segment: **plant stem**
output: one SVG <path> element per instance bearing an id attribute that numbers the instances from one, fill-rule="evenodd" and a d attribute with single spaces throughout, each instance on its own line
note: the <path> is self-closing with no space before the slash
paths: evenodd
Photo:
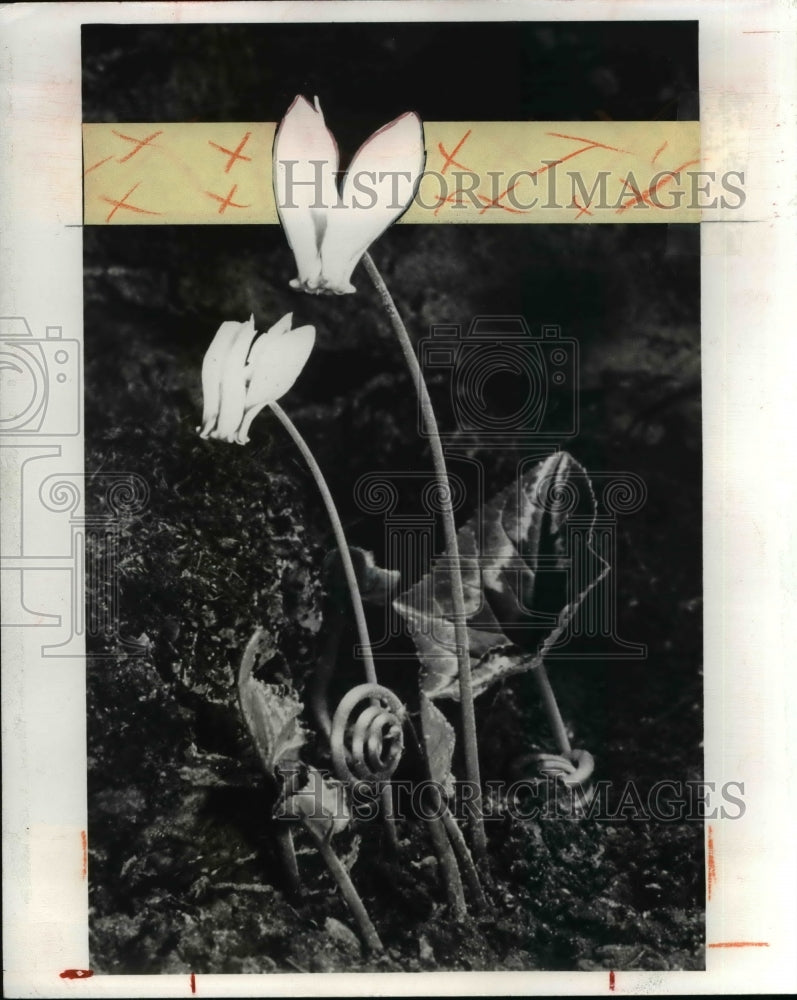
<path id="1" fill-rule="evenodd" d="M 300 876 L 294 847 L 292 830 L 284 824 L 279 824 L 275 835 L 277 844 L 286 875 L 288 887 L 292 893 L 296 893 L 300 886 Z"/>
<path id="2" fill-rule="evenodd" d="M 327 838 L 315 830 L 310 822 L 303 818 L 302 825 L 311 837 L 337 884 L 359 928 L 364 941 L 368 949 L 373 952 L 383 951 L 383 945 L 359 895 L 351 880 L 348 872 L 337 856 Z"/>
<path id="3" fill-rule="evenodd" d="M 421 694 L 421 706 L 420 719 L 424 741 L 422 745 L 411 719 L 407 716 L 407 729 L 416 752 L 425 765 L 429 788 L 433 788 L 435 792 L 434 810 L 431 816 L 424 816 L 436 852 L 449 903 L 456 920 L 461 921 L 465 919 L 467 912 L 459 866 L 445 822 L 445 815 L 450 812 L 447 807 L 442 808 L 442 798 L 437 781 L 432 773 L 429 757 L 425 750 L 426 742 L 425 737 L 429 728 L 429 702 L 425 695 Z M 476 886 L 475 899 L 482 895 L 478 875 L 474 868 L 473 873 Z M 456 828 L 469 859 L 471 859 L 460 830 Z M 473 886 L 470 882 L 470 871 L 467 876 L 472 890 Z"/>
<path id="4" fill-rule="evenodd" d="M 465 879 L 477 910 L 484 910 L 487 906 L 487 901 L 482 888 L 478 874 L 466 842 L 461 830 L 447 806 L 442 815 L 442 823 L 452 844 L 463 870 Z"/>
<path id="5" fill-rule="evenodd" d="M 466 776 L 474 793 L 470 803 L 473 845 L 476 856 L 483 858 L 486 853 L 486 839 L 483 822 L 480 771 L 464 598 L 458 542 L 444 453 L 432 404 L 414 348 L 397 308 L 381 275 L 369 254 L 365 253 L 363 257 L 364 266 L 387 312 L 413 379 L 419 399 L 425 428 L 429 438 L 434 466 L 441 493 L 441 507 L 446 548 L 451 562 L 453 620 L 459 667 L 459 681 Z"/>
<path id="6" fill-rule="evenodd" d="M 268 404 L 298 448 L 309 467 L 321 495 L 334 532 L 349 590 L 361 648 L 365 673 L 368 683 L 377 684 L 376 672 L 363 604 L 354 567 L 343 527 L 333 498 L 320 467 L 300 432 L 275 400 Z M 390 784 L 386 782 L 381 791 L 382 808 L 391 845 L 396 849 L 398 845 Z"/>
<path id="7" fill-rule="evenodd" d="M 559 752 L 565 756 L 569 756 L 573 750 L 551 685 L 544 664 L 540 665 L 532 671 L 537 682 Z"/>
<path id="8" fill-rule="evenodd" d="M 334 532 L 349 589 L 360 642 L 366 678 L 369 683 L 377 684 L 376 673 L 363 605 L 358 585 L 356 574 L 342 524 L 336 506 L 321 469 L 307 444 L 297 428 L 277 402 L 272 402 L 268 405 L 280 421 L 298 448 L 310 469 L 323 500 Z"/>
<path id="9" fill-rule="evenodd" d="M 439 790 L 433 785 L 429 785 L 430 793 L 434 800 L 432 804 L 432 815 L 426 821 L 439 863 L 453 917 L 459 923 L 467 919 L 467 911 L 462 882 L 456 858 L 443 822 L 439 817 L 442 801 Z"/>

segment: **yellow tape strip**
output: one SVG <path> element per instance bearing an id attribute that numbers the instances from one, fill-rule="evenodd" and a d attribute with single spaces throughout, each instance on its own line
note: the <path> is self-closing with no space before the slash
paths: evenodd
<path id="1" fill-rule="evenodd" d="M 420 224 L 483 223 L 487 224 L 628 222 L 657 223 L 700 221 L 700 127 L 698 122 L 428 122 L 424 123 L 427 156 L 426 171 L 415 200 L 400 221 Z M 84 124 L 84 224 L 275 224 L 278 220 L 272 187 L 272 147 L 276 124 L 260 122 L 240 123 Z"/>

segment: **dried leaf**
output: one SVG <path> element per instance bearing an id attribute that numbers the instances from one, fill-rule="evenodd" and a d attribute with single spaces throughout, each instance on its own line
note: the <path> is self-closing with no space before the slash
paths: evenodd
<path id="1" fill-rule="evenodd" d="M 310 824 L 320 834 L 324 836 L 334 835 L 345 829 L 349 822 L 350 816 L 343 783 L 335 780 L 326 778 L 315 767 L 306 767 L 306 779 L 299 789 L 286 795 L 275 810 L 276 818 L 301 819 Z"/>
<path id="2" fill-rule="evenodd" d="M 443 714 L 425 695 L 421 692 L 421 708 L 423 735 L 430 776 L 431 780 L 441 786 L 446 796 L 451 798 L 454 794 L 454 785 L 451 767 L 455 744 L 455 731 Z"/>
<path id="3" fill-rule="evenodd" d="M 263 631 L 257 630 L 248 644 L 242 659 L 238 682 L 239 696 L 242 713 L 259 756 L 267 773 L 276 779 L 278 768 L 289 768 L 299 761 L 299 752 L 305 743 L 306 733 L 299 719 L 304 707 L 294 691 L 283 685 L 267 684 L 252 677 L 252 671 Z"/>
<path id="4" fill-rule="evenodd" d="M 533 467 L 490 501 L 458 533 L 474 694 L 479 695 L 498 678 L 537 667 L 553 644 L 560 639 L 585 595 L 609 569 L 589 548 L 582 555 L 582 584 L 578 594 L 572 594 L 568 578 L 578 554 L 571 552 L 570 528 L 577 529 L 580 540 L 587 537 L 595 518 L 595 499 L 586 471 L 567 453 L 556 453 Z M 445 554 L 434 561 L 431 571 L 393 603 L 406 622 L 422 664 L 422 690 L 431 698 L 459 698 L 458 665 L 454 633 L 450 558 Z"/>

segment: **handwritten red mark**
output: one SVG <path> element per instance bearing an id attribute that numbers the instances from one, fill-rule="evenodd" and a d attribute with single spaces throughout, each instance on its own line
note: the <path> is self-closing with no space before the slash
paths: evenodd
<path id="1" fill-rule="evenodd" d="M 543 173 L 552 168 L 572 158 L 590 150 L 595 147 L 590 145 L 577 150 L 561 158 L 547 163 L 543 166 L 534 171 L 531 172 L 531 176 L 536 176 Z"/>
<path id="2" fill-rule="evenodd" d="M 603 144 L 588 138 L 573 136 L 556 132 L 549 132 L 545 134 L 557 137 L 581 142 L 588 143 L 590 147 L 601 148 L 608 150 L 629 154 L 630 156 L 630 151 Z"/>
<path id="3" fill-rule="evenodd" d="M 196 993 L 196 977 L 194 973 L 191 973 L 190 978 L 190 985 L 191 993 L 194 994 Z"/>
<path id="4" fill-rule="evenodd" d="M 655 163 L 656 160 L 660 154 L 666 148 L 669 142 L 666 139 L 663 144 L 657 149 L 652 159 L 651 160 L 651 164 Z"/>
<path id="5" fill-rule="evenodd" d="M 697 159 L 688 161 L 668 173 L 654 184 L 643 192 L 640 192 L 631 184 L 634 194 L 631 201 L 617 209 L 617 215 L 634 206 L 644 202 L 652 207 L 662 207 L 651 200 L 651 195 L 666 183 L 671 183 L 677 174 L 688 166 L 701 162 Z M 623 184 L 630 184 L 628 178 L 622 179 Z"/>
<path id="6" fill-rule="evenodd" d="M 555 132 L 549 132 L 545 134 L 552 136 L 587 143 L 587 145 L 556 160 L 547 163 L 536 170 L 531 172 L 531 176 L 536 176 L 570 159 L 596 148 L 600 148 L 617 152 L 629 154 L 629 151 L 606 145 L 587 138 L 572 136 Z"/>
<path id="7" fill-rule="evenodd" d="M 78 969 L 68 969 L 59 974 L 59 978 L 66 979 L 79 979 L 92 977 L 94 974 L 92 970 Z"/>
<path id="8" fill-rule="evenodd" d="M 227 207 L 244 208 L 250 207 L 250 205 L 246 205 L 233 202 L 232 199 L 237 189 L 237 185 L 233 185 L 229 193 L 226 197 L 221 197 L 221 196 L 209 191 L 204 191 L 208 196 L 220 202 L 220 206 L 218 210 L 218 214 L 223 214 Z"/>
<path id="9" fill-rule="evenodd" d="M 479 215 L 483 215 L 489 208 L 499 208 L 507 212 L 514 214 L 524 214 L 523 210 L 512 208 L 502 203 L 502 199 L 516 187 L 519 182 L 518 180 L 493 199 L 489 199 L 479 194 L 477 196 L 482 203 L 484 207 L 479 210 Z"/>
<path id="10" fill-rule="evenodd" d="M 114 206 L 106 218 L 105 222 L 109 222 L 117 210 L 121 208 L 138 213 L 152 215 L 160 215 L 163 213 L 149 210 L 127 203 L 126 199 L 134 192 L 141 182 L 137 182 L 130 190 L 123 195 L 121 199 L 117 201 L 105 195 L 99 195 L 100 199 Z"/>
<path id="11" fill-rule="evenodd" d="M 96 169 L 113 158 L 112 156 L 108 156 L 94 164 L 90 167 L 85 170 L 83 176 L 85 177 L 89 173 Z"/>
<path id="12" fill-rule="evenodd" d="M 88 858 L 87 843 L 87 835 L 85 830 L 81 830 L 82 859 L 81 878 L 85 878 L 87 874 L 87 862 Z"/>
<path id="13" fill-rule="evenodd" d="M 709 900 L 711 900 L 714 887 L 716 883 L 717 877 L 714 848 L 713 829 L 710 825 L 708 829 L 707 856 L 707 895 Z"/>
<path id="14" fill-rule="evenodd" d="M 251 135 L 251 132 L 247 132 L 235 150 L 231 150 L 218 144 L 211 140 L 207 140 L 211 146 L 228 155 L 229 159 L 225 168 L 225 173 L 228 173 L 237 160 L 251 162 L 251 157 L 242 155 L 241 152 Z"/>
<path id="15" fill-rule="evenodd" d="M 615 982 L 616 980 L 615 973 L 612 969 L 609 974 L 609 990 L 613 992 L 615 989 Z"/>
<path id="16" fill-rule="evenodd" d="M 717 943 L 709 943 L 708 948 L 731 948 L 754 947 L 769 947 L 769 942 L 719 942 Z"/>
<path id="17" fill-rule="evenodd" d="M 125 156 L 118 159 L 119 164 L 125 162 L 131 158 L 143 148 L 151 143 L 154 139 L 163 134 L 162 130 L 156 132 L 148 136 L 143 140 L 123 134 L 112 128 L 113 135 L 135 144 L 136 148 L 134 149 Z"/>
<path id="18" fill-rule="evenodd" d="M 444 197 L 439 195 L 437 205 L 433 213 L 437 215 L 443 205 L 448 203 L 455 204 L 465 204 L 464 192 L 456 191 Z"/>
<path id="19" fill-rule="evenodd" d="M 470 168 L 459 163 L 454 158 L 460 150 L 468 138 L 471 134 L 472 130 L 467 130 L 454 149 L 449 155 L 443 146 L 442 142 L 438 143 L 438 149 L 445 159 L 441 171 L 443 175 L 450 164 L 468 172 Z"/>
<path id="20" fill-rule="evenodd" d="M 574 196 L 572 203 L 570 207 L 580 209 L 575 217 L 577 219 L 583 214 L 593 215 L 593 213 L 589 211 L 587 206 L 581 206 L 578 201 Z"/>

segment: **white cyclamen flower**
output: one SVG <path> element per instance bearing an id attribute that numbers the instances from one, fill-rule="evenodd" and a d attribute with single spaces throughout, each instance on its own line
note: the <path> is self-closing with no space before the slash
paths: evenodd
<path id="1" fill-rule="evenodd" d="M 292 387 L 308 359 L 314 344 L 315 328 L 307 325 L 292 331 L 292 313 L 288 313 L 258 339 L 253 316 L 246 322 L 226 321 L 220 326 L 205 355 L 202 368 L 203 422 L 199 430 L 202 438 L 213 438 L 244 444 L 248 442 L 248 431 L 254 417 L 268 404 L 276 401 Z"/>
<path id="2" fill-rule="evenodd" d="M 274 140 L 273 170 L 274 188 L 279 216 L 296 261 L 299 277 L 291 281 L 292 287 L 316 294 L 327 293 L 344 294 L 356 291 L 350 280 L 355 266 L 374 240 L 405 211 L 415 196 L 425 165 L 423 126 L 417 115 L 409 111 L 377 131 L 361 147 L 350 164 L 339 194 L 335 180 L 339 162 L 337 144 L 327 127 L 317 98 L 314 106 L 298 95 L 279 125 Z"/>

